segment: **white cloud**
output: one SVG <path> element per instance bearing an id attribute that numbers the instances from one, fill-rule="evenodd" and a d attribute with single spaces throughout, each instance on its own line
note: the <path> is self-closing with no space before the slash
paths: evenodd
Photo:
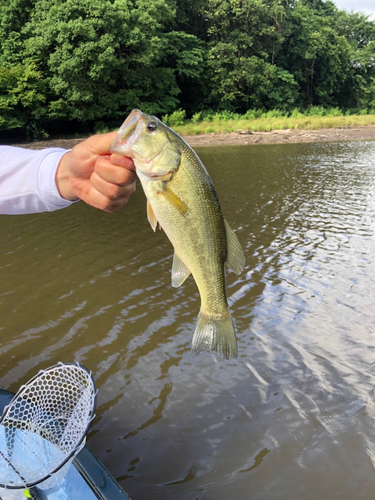
<path id="1" fill-rule="evenodd" d="M 358 12 L 362 12 L 366 14 L 371 16 L 371 20 L 375 20 L 375 9 L 374 0 L 333 0 L 337 7 L 338 7 L 349 12 L 351 11 Z"/>

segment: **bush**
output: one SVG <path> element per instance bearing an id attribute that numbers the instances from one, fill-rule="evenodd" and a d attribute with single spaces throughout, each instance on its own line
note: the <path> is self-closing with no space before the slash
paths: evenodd
<path id="1" fill-rule="evenodd" d="M 241 118 L 241 117 L 242 116 L 237 113 L 230 111 L 225 110 L 225 111 L 218 112 L 213 115 L 213 121 L 222 121 L 237 120 Z"/>
<path id="2" fill-rule="evenodd" d="M 309 116 L 321 116 L 319 117 L 328 116 L 343 116 L 343 114 L 341 110 L 337 107 L 333 108 L 325 108 L 322 106 L 313 106 L 309 108 L 308 113 Z"/>
<path id="3" fill-rule="evenodd" d="M 282 111 L 277 109 L 273 109 L 275 110 L 271 110 L 265 113 L 264 113 L 263 117 L 266 118 L 281 118 L 285 116 L 285 112 Z"/>
<path id="4" fill-rule="evenodd" d="M 343 116 L 343 114 L 341 110 L 337 107 L 334 108 L 329 108 L 328 107 L 326 116 Z"/>
<path id="5" fill-rule="evenodd" d="M 217 112 L 211 109 L 206 109 L 208 110 L 204 110 L 201 112 L 200 121 L 205 121 L 212 122 L 214 116 L 216 113 Z"/>
<path id="6" fill-rule="evenodd" d="M 289 117 L 292 118 L 301 118 L 305 116 L 305 112 L 304 114 L 299 108 L 295 108 L 289 113 Z"/>
<path id="7" fill-rule="evenodd" d="M 306 114 L 312 116 L 319 116 L 321 117 L 326 115 L 326 109 L 322 106 L 311 106 Z"/>
<path id="8" fill-rule="evenodd" d="M 263 113 L 263 110 L 259 109 L 250 109 L 245 113 L 244 118 L 247 119 L 255 119 L 261 117 Z"/>
<path id="9" fill-rule="evenodd" d="M 173 112 L 173 113 L 169 115 L 167 114 L 162 117 L 162 121 L 168 126 L 172 126 L 170 127 L 176 126 L 183 125 L 186 117 L 186 113 L 185 110 L 180 109 Z"/>
<path id="10" fill-rule="evenodd" d="M 201 121 L 202 112 L 198 112 L 193 115 L 191 119 L 192 123 L 196 124 L 197 123 Z"/>
<path id="11" fill-rule="evenodd" d="M 216 130 L 212 127 L 207 127 L 204 132 L 207 134 L 212 133 L 216 132 L 214 131 Z"/>

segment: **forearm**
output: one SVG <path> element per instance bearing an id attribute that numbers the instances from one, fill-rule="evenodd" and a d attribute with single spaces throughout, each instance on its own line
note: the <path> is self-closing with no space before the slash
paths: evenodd
<path id="1" fill-rule="evenodd" d="M 110 212 L 120 209 L 126 205 L 136 186 L 135 166 L 132 159 L 117 155 L 111 155 L 110 146 L 116 136 L 116 132 L 95 135 L 77 144 L 69 151 L 57 148 L 50 148 L 37 151 L 0 145 L 0 214 L 25 214 L 57 210 L 68 206 L 79 199 L 96 208 Z"/>
<path id="2" fill-rule="evenodd" d="M 57 148 L 51 148 L 38 151 L 6 146 L 0 146 L 0 214 L 26 214 L 57 210 L 69 206 L 76 197 L 65 199 L 64 193 L 69 194 L 67 174 L 63 170 L 58 173 L 58 166 L 68 151 Z"/>

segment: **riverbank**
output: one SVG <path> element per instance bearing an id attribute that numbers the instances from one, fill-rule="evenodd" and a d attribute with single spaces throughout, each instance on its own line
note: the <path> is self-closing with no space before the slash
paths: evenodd
<path id="1" fill-rule="evenodd" d="M 331 142 L 357 140 L 375 139 L 375 125 L 369 126 L 362 126 L 343 128 L 334 128 L 314 130 L 303 129 L 301 130 L 290 129 L 265 132 L 255 132 L 244 130 L 231 133 L 210 134 L 206 134 L 194 136 L 186 136 L 185 138 L 192 147 L 226 145 L 241 145 L 279 143 L 292 143 Z"/>
<path id="2" fill-rule="evenodd" d="M 298 130 L 294 129 L 276 130 L 264 132 L 255 132 L 248 130 L 239 130 L 235 132 L 227 133 L 214 133 L 189 136 L 183 136 L 192 147 L 210 146 L 231 145 L 246 145 L 288 143 L 334 142 L 343 141 L 375 139 L 375 125 L 359 126 L 336 128 L 331 128 L 314 130 L 304 129 Z M 69 139 L 62 139 L 52 138 L 47 140 L 27 143 L 17 144 L 19 146 L 34 149 L 39 149 L 49 147 L 58 147 L 69 149 L 86 138 L 83 135 L 81 138 Z"/>

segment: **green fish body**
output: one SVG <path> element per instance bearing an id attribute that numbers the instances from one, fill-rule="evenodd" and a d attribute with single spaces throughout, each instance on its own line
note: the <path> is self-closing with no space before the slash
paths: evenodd
<path id="1" fill-rule="evenodd" d="M 224 264 L 239 274 L 244 268 L 244 254 L 236 236 L 224 219 L 213 184 L 204 166 L 194 151 L 181 137 L 155 117 L 144 114 L 134 109 L 120 129 L 111 149 L 112 152 L 132 157 L 147 200 L 147 215 L 152 228 L 156 231 L 157 223 L 164 230 L 175 250 L 172 268 L 172 286 L 179 287 L 191 273 L 195 279 L 201 298 L 201 306 L 192 343 L 192 351 L 196 353 L 205 349 L 211 349 L 228 358 L 237 356 L 237 342 L 226 296 Z"/>

